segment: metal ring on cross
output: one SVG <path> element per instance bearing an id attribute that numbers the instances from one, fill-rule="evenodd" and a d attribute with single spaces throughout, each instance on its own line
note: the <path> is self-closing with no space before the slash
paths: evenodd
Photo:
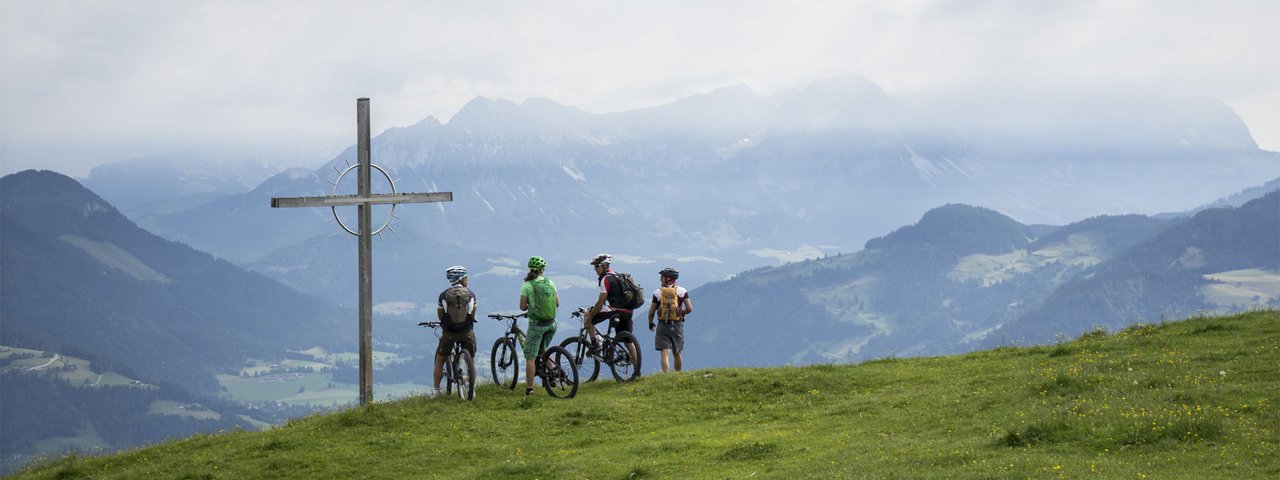
<path id="1" fill-rule="evenodd" d="M 337 223 L 347 232 L 352 235 L 359 237 L 360 233 L 349 228 L 341 219 L 336 212 L 336 207 L 331 207 L 332 214 Z M 337 195 L 337 190 L 343 178 L 348 173 L 352 170 L 358 168 L 359 164 L 350 166 L 342 172 L 334 183 L 332 195 Z M 374 164 L 370 164 L 371 169 L 375 169 L 384 176 L 390 185 L 392 194 L 397 193 L 395 187 L 394 182 L 390 177 L 385 170 Z M 391 204 L 391 211 L 386 221 L 377 229 L 370 234 L 377 235 L 384 229 L 388 227 L 394 216 L 396 204 Z"/>

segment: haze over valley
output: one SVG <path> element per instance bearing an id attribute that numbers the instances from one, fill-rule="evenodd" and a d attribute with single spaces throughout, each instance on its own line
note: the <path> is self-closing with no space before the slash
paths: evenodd
<path id="1" fill-rule="evenodd" d="M 1048 343 L 1186 318 L 1280 308 L 1280 81 L 1275 5 L 1256 3 L 815 2 L 799 7 L 781 2 L 538 4 L 316 4 L 141 1 L 97 4 L 56 1 L 0 4 L 0 461 L 2 474 L 49 454 L 108 452 L 204 432 L 264 429 L 310 413 L 348 409 L 359 397 L 357 241 L 337 223 L 356 224 L 356 208 L 271 208 L 273 198 L 356 193 L 356 99 L 370 99 L 372 193 L 452 192 L 451 202 L 372 207 L 373 227 L 388 226 L 373 241 L 373 374 L 375 403 L 428 396 L 437 336 L 416 323 L 434 319 L 447 266 L 465 265 L 478 300 L 477 371 L 488 382 L 491 345 L 507 327 L 483 314 L 516 311 L 529 257 L 544 256 L 561 300 L 556 343 L 579 331 L 572 309 L 594 303 L 599 287 L 589 259 L 607 252 L 652 295 L 662 268 L 677 268 L 695 307 L 686 324 L 685 370 L 884 362 Z M 660 371 L 644 306 L 635 324 L 643 355 L 641 388 Z M 1175 328 L 1163 332 L 1170 344 L 1208 345 L 1230 336 L 1188 340 Z M 733 378 L 717 369 L 674 379 Z M 1224 325 L 1274 317 L 1264 312 L 1237 317 Z"/>

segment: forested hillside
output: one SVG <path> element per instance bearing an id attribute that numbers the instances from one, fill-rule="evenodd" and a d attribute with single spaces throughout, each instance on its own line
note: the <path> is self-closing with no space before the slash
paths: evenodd
<path id="1" fill-rule="evenodd" d="M 1061 284 L 1130 245 L 1163 229 L 1168 222 L 1140 216 L 1098 217 L 1062 227 L 1023 225 L 993 210 L 965 205 L 947 205 L 927 212 L 919 221 L 872 240 L 860 252 L 745 272 L 727 281 L 708 284 L 692 292 L 699 310 L 687 327 L 694 366 L 726 366 L 750 357 L 755 364 L 865 359 L 899 355 L 920 355 L 970 350 L 989 331 L 1035 306 Z M 772 348 L 738 350 L 734 344 L 761 340 Z"/>
<path id="2" fill-rule="evenodd" d="M 318 345 L 335 346 L 354 341 L 341 334 L 345 311 L 290 289 L 259 274 L 247 272 L 227 262 L 155 236 L 135 226 L 110 205 L 66 176 L 51 172 L 28 171 L 0 178 L 3 215 L 0 219 L 0 316 L 3 320 L 0 344 L 48 350 L 88 352 L 127 366 L 144 379 L 175 383 L 198 393 L 213 393 L 220 390 L 212 375 L 237 370 L 246 358 L 280 358 L 288 348 L 303 349 Z"/>
<path id="3" fill-rule="evenodd" d="M 311 408 L 292 407 L 269 402 L 238 402 L 208 397 L 198 398 L 179 386 L 169 383 L 150 383 L 131 377 L 135 374 L 125 366 L 110 361 L 72 356 L 64 352 L 42 351 L 0 345 L 0 385 L 4 389 L 0 404 L 0 426 L 4 427 L 0 440 L 0 475 L 39 456 L 76 451 L 83 453 L 104 453 L 203 432 L 210 433 L 235 429 L 253 429 L 315 411 Z"/>
<path id="4" fill-rule="evenodd" d="M 696 366 L 854 360 L 903 355 L 911 356 L 964 351 L 1007 344 L 1038 343 L 1102 326 L 1115 329 L 1146 319 L 1181 318 L 1201 310 L 1224 312 L 1280 303 L 1280 191 L 1236 208 L 1211 209 L 1188 219 L 1160 219 L 1137 215 L 1095 217 L 1061 227 L 1024 225 L 990 209 L 952 204 L 929 211 L 918 222 L 871 240 L 863 251 L 745 272 L 723 282 L 710 283 L 691 292 L 698 308 L 687 327 L 691 363 Z"/>
<path id="5" fill-rule="evenodd" d="M 1204 310 L 1213 311 L 1234 306 L 1216 304 L 1206 297 L 1204 287 L 1214 283 L 1213 274 L 1250 269 L 1273 272 L 1280 271 L 1280 189 L 1235 208 L 1228 207 L 1208 209 L 1185 221 L 1173 225 L 1159 235 L 1138 243 L 1108 262 L 1090 271 L 1088 275 L 1061 287 L 1045 300 L 1043 305 L 996 332 L 989 342 L 1023 341 L 1040 342 L 1049 340 L 1059 333 L 1075 334 L 1097 326 L 1116 328 L 1138 321 L 1179 318 Z M 1264 298 L 1260 296 L 1253 303 L 1280 306 L 1280 297 Z M 1250 305 L 1234 305 L 1238 309 Z"/>
<path id="6" fill-rule="evenodd" d="M 33 455 L 32 446 L 42 442 L 56 444 L 86 453 L 112 451 L 118 448 L 146 444 L 168 439 L 185 437 L 200 432 L 214 432 L 239 428 L 256 430 L 255 423 L 230 413 L 245 411 L 228 405 L 215 405 L 222 413 L 200 404 L 180 389 L 172 386 L 143 388 L 134 386 L 118 385 L 89 388 L 44 376 L 18 372 L 0 373 L 0 382 L 6 389 L 4 401 L 0 403 L 0 422 L 4 423 L 5 435 L 0 436 L 0 453 L 9 458 L 15 455 Z M 168 414 L 150 414 L 154 404 L 166 401 L 187 408 Z M 207 412 L 204 416 L 193 412 Z"/>

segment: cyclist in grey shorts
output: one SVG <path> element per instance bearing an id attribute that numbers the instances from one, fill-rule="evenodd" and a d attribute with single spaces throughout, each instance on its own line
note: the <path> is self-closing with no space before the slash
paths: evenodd
<path id="1" fill-rule="evenodd" d="M 693 311 L 692 304 L 686 289 L 676 284 L 679 272 L 672 268 L 666 268 L 660 271 L 660 287 L 655 290 L 648 312 L 649 329 L 655 332 L 655 349 L 660 351 L 660 360 L 662 371 L 667 374 L 671 366 L 668 359 L 670 354 L 676 373 L 682 370 L 682 354 L 684 343 L 684 327 L 686 316 Z M 659 323 L 655 325 L 655 314 Z"/>

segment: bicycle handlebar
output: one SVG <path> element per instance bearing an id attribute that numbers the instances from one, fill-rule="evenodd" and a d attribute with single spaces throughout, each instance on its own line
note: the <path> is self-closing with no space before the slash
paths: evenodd
<path id="1" fill-rule="evenodd" d="M 441 322 L 433 322 L 427 321 L 429 322 L 420 322 L 417 324 L 418 326 L 429 327 L 437 327 L 441 326 Z"/>
<path id="2" fill-rule="evenodd" d="M 523 312 L 521 313 L 512 315 L 496 314 L 488 314 L 487 316 L 492 319 L 499 320 L 508 320 L 506 319 L 514 320 L 514 319 L 526 317 L 527 312 Z"/>

